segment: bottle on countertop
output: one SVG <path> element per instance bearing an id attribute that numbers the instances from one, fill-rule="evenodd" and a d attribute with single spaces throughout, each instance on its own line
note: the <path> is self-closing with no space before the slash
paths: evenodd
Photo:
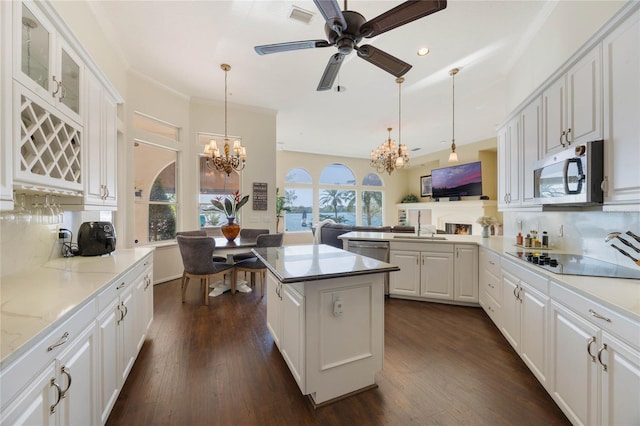
<path id="1" fill-rule="evenodd" d="M 524 247 L 532 247 L 532 238 L 530 234 L 527 234 L 525 238 L 524 239 Z"/>
<path id="2" fill-rule="evenodd" d="M 522 246 L 523 244 L 523 237 L 520 231 L 516 237 L 516 245 Z"/>
<path id="3" fill-rule="evenodd" d="M 548 248 L 549 246 L 548 236 L 547 231 L 543 231 L 542 240 L 542 247 L 544 248 Z"/>

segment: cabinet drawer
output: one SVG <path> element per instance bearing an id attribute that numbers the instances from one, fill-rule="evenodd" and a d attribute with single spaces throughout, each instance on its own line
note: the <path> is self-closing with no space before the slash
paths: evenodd
<path id="1" fill-rule="evenodd" d="M 501 264 L 502 269 L 512 274 L 523 282 L 529 285 L 547 296 L 549 293 L 549 280 L 544 276 L 536 273 L 526 268 L 522 267 L 511 261 L 503 258 Z"/>
<path id="2" fill-rule="evenodd" d="M 488 292 L 484 292 L 484 296 L 480 298 L 480 304 L 490 318 L 499 329 L 501 325 L 500 320 L 500 305 Z"/>
<path id="3" fill-rule="evenodd" d="M 65 349 L 70 346 L 75 338 L 94 320 L 98 312 L 96 300 L 92 300 L 86 304 L 52 331 L 45 338 L 34 337 L 33 341 L 38 342 L 22 356 L 1 371 L 0 378 L 0 400 L 2 404 L 2 408 L 28 384 L 34 376 Z"/>
<path id="4" fill-rule="evenodd" d="M 640 349 L 640 322 L 629 319 L 604 306 L 593 301 L 567 288 L 564 285 L 551 281 L 551 297 L 555 300 L 563 304 L 602 329 L 618 336 L 637 349 Z"/>
<path id="5" fill-rule="evenodd" d="M 500 275 L 500 262 L 501 256 L 495 252 L 482 248 L 481 247 L 479 254 L 479 264 L 480 272 L 486 270 L 491 272 L 494 276 L 499 277 Z"/>
<path id="6" fill-rule="evenodd" d="M 110 283 L 98 296 L 98 312 L 101 312 L 133 282 L 147 270 L 152 263 L 152 259 L 149 255 L 139 262 L 131 269 L 123 275 Z"/>
<path id="7" fill-rule="evenodd" d="M 404 242 L 390 241 L 390 249 L 393 250 L 416 251 L 423 252 L 448 253 L 454 253 L 454 245 L 450 243 L 416 242 Z"/>
<path id="8" fill-rule="evenodd" d="M 502 297 L 501 282 L 500 275 L 495 275 L 488 271 L 483 271 L 481 277 L 480 282 L 481 286 L 480 291 L 484 291 L 497 301 L 502 303 Z"/>

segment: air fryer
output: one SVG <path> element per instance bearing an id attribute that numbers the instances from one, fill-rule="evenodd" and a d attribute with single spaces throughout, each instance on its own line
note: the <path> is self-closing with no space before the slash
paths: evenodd
<path id="1" fill-rule="evenodd" d="M 79 255 L 84 256 L 97 256 L 110 253 L 115 250 L 116 242 L 116 236 L 114 226 L 109 222 L 85 222 L 81 224 L 78 233 L 78 238 L 77 242 Z"/>

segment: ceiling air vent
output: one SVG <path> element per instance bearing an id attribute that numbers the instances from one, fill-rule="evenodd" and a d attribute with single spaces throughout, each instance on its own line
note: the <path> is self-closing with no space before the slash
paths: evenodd
<path id="1" fill-rule="evenodd" d="M 294 5 L 291 10 L 289 18 L 295 20 L 302 22 L 308 25 L 312 19 L 314 15 L 312 12 L 306 10 Z"/>

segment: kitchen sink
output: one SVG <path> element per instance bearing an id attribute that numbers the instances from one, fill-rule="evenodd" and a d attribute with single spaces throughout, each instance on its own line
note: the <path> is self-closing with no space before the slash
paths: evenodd
<path id="1" fill-rule="evenodd" d="M 428 236 L 408 235 L 394 235 L 393 238 L 396 239 L 409 239 L 430 240 L 446 240 L 446 237 L 436 236 Z"/>

